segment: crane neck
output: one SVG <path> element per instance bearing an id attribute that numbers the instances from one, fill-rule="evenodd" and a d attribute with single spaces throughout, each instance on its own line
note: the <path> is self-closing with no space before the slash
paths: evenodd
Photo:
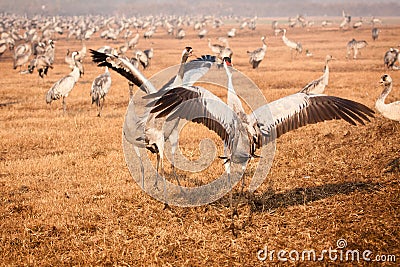
<path id="1" fill-rule="evenodd" d="M 382 103 L 384 104 L 387 97 L 391 91 L 392 89 L 392 83 L 391 83 L 387 85 L 385 85 L 385 87 L 381 94 L 378 98 L 377 103 Z"/>
<path id="2" fill-rule="evenodd" d="M 225 62 L 224 65 L 223 63 L 227 76 L 228 80 L 227 84 L 228 88 L 228 91 L 233 92 L 236 94 L 234 89 L 233 86 L 232 78 L 232 74 L 227 65 L 226 64 Z"/>
<path id="3" fill-rule="evenodd" d="M 173 84 L 176 86 L 181 85 L 182 85 L 183 81 L 184 74 L 185 70 L 185 64 L 189 56 L 186 54 L 185 53 L 182 57 L 180 66 L 178 72 L 178 73 L 175 79 Z"/>
<path id="4" fill-rule="evenodd" d="M 75 65 L 72 71 L 69 75 L 73 77 L 75 82 L 77 82 L 79 79 L 80 75 L 80 71 L 77 65 Z"/>
<path id="5" fill-rule="evenodd" d="M 268 48 L 267 47 L 265 40 L 265 38 L 262 39 L 263 47 L 262 45 L 263 49 L 264 49 Z"/>

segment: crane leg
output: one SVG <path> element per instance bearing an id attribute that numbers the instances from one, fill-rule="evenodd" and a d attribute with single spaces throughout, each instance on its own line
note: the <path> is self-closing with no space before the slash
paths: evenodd
<path id="1" fill-rule="evenodd" d="M 99 102 L 99 103 L 98 110 L 99 108 L 98 113 L 98 117 L 102 116 L 101 115 L 101 112 L 104 105 L 105 98 L 104 96 L 102 102 L 100 97 Z"/>
<path id="2" fill-rule="evenodd" d="M 178 133 L 177 123 L 173 131 L 170 135 L 169 138 L 170 143 L 171 141 L 171 166 L 174 177 L 177 182 L 178 186 L 182 187 L 181 186 L 180 182 L 175 170 L 175 163 L 174 161 L 176 149 L 178 145 L 179 131 Z"/>
<path id="3" fill-rule="evenodd" d="M 66 107 L 65 96 L 63 96 L 62 101 L 63 111 L 65 114 L 66 110 Z"/>
<path id="4" fill-rule="evenodd" d="M 157 157 L 156 168 L 156 180 L 154 184 L 154 186 L 157 190 L 158 189 L 158 185 L 159 173 L 160 157 L 159 153 L 157 153 Z"/>
<path id="5" fill-rule="evenodd" d="M 138 157 L 140 165 L 141 175 L 141 186 L 144 191 L 144 168 L 143 163 L 141 159 L 140 152 L 138 147 L 134 146 L 134 150 L 136 154 Z"/>
<path id="6" fill-rule="evenodd" d="M 168 207 L 168 203 L 167 190 L 166 180 L 165 178 L 163 166 L 163 159 L 164 158 L 160 157 L 161 169 L 161 175 L 163 183 L 163 188 L 164 186 L 163 190 L 165 205 L 164 209 Z"/>
<path id="7" fill-rule="evenodd" d="M 354 50 L 354 54 L 353 59 L 357 59 L 358 51 L 358 50 L 356 47 Z"/>
<path id="8" fill-rule="evenodd" d="M 235 215 L 238 216 L 237 209 L 237 207 L 234 207 L 233 204 L 233 189 L 231 183 L 230 168 L 231 170 L 231 163 L 230 159 L 226 159 L 228 160 L 224 163 L 228 178 L 228 185 L 230 190 L 230 194 L 229 198 L 230 202 L 230 210 L 232 211 L 231 216 L 231 224 L 229 228 L 232 232 L 232 233 L 236 238 L 237 234 L 235 231 L 235 227 L 234 220 Z"/>

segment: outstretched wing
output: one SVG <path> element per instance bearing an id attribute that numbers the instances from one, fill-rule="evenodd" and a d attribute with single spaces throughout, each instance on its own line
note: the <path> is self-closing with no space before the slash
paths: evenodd
<path id="1" fill-rule="evenodd" d="M 152 107 L 150 113 L 157 113 L 156 118 L 159 118 L 167 116 L 167 121 L 171 121 L 177 118 L 184 119 L 205 125 L 205 126 L 219 135 L 224 142 L 229 142 L 233 137 L 236 130 L 235 122 L 237 118 L 233 111 L 223 102 L 216 96 L 204 88 L 195 86 L 187 86 L 183 87 L 177 87 L 166 91 L 163 95 L 159 96 L 158 92 L 152 95 L 145 96 L 148 98 L 152 97 L 156 99 L 146 106 Z"/>
<path id="2" fill-rule="evenodd" d="M 314 80 L 310 82 L 302 88 L 299 92 L 301 93 L 310 94 L 316 87 L 320 85 L 323 80 L 323 77 L 321 77 L 319 78 Z"/>
<path id="3" fill-rule="evenodd" d="M 151 93 L 157 91 L 137 68 L 131 63 L 129 59 L 125 57 L 112 54 L 108 54 L 100 52 L 90 49 L 90 53 L 92 54 L 92 61 L 99 64 L 97 66 L 106 66 L 112 69 L 120 74 L 126 78 L 147 93 Z"/>
<path id="4" fill-rule="evenodd" d="M 172 77 L 167 83 L 162 86 L 161 90 L 165 90 L 168 88 L 184 85 L 185 86 L 191 86 L 207 73 L 211 67 L 216 61 L 216 57 L 211 55 L 202 55 L 202 56 L 184 64 L 184 72 L 182 82 L 182 84 L 174 84 L 176 76 Z"/>
<path id="5" fill-rule="evenodd" d="M 257 120 L 261 131 L 267 138 L 272 131 L 276 130 L 276 138 L 289 131 L 299 128 L 308 124 L 313 124 L 329 120 L 335 120 L 342 119 L 353 125 L 357 125 L 357 122 L 364 125 L 364 121 L 370 121 L 368 117 L 373 117 L 374 111 L 362 104 L 354 101 L 333 96 L 321 95 L 309 95 L 302 93 L 298 93 L 280 99 L 267 104 L 257 109 L 253 113 Z"/>

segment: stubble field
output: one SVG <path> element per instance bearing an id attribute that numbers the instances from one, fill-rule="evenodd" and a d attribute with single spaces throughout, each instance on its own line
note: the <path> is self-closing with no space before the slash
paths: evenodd
<path id="1" fill-rule="evenodd" d="M 143 192 L 131 176 L 124 158 L 122 143 L 122 127 L 129 99 L 127 80 L 111 70 L 112 85 L 100 118 L 89 96 L 91 82 L 104 70 L 91 63 L 89 52 L 84 62 L 85 73 L 66 100 L 68 113 L 63 114 L 60 100 L 47 106 L 44 96 L 53 83 L 70 72 L 64 60 L 67 49 L 81 49 L 82 42 L 57 35 L 55 65 L 43 82 L 36 74 L 22 75 L 12 68 L 12 55 L 7 51 L 0 59 L 1 78 L 0 111 L 0 264 L 8 266 L 59 266 L 63 265 L 150 266 L 264 266 L 280 262 L 277 257 L 278 250 L 293 251 L 315 250 L 318 258 L 323 250 L 337 249 L 337 240 L 346 239 L 347 245 L 343 250 L 371 251 L 371 260 L 377 255 L 395 255 L 400 260 L 400 227 L 399 210 L 400 200 L 399 169 L 386 173 L 388 163 L 400 157 L 400 124 L 383 118 L 379 113 L 364 126 L 352 126 L 343 121 L 331 121 L 307 126 L 284 135 L 277 140 L 275 157 L 267 177 L 255 193 L 254 204 L 248 204 L 245 198 L 239 199 L 236 187 L 234 197 L 239 201 L 236 238 L 229 229 L 231 212 L 227 196 L 213 203 L 195 208 L 171 207 L 164 209 L 164 205 Z M 383 24 L 379 39 L 372 42 L 370 25 L 339 32 L 338 27 L 325 28 L 317 27 L 288 29 L 287 38 L 301 42 L 314 55 L 307 58 L 304 53 L 293 59 L 281 38 L 273 35 L 270 23 L 260 23 L 256 30 L 239 30 L 237 36 L 229 40 L 234 67 L 255 82 L 268 102 L 296 92 L 310 81 L 322 75 L 325 56 L 329 53 L 337 59 L 330 62 L 330 82 L 325 93 L 361 102 L 374 110 L 375 101 L 383 89 L 377 84 L 383 73 L 389 73 L 394 81 L 394 89 L 388 98 L 389 102 L 400 100 L 400 72 L 386 70 L 383 64 L 383 55 L 391 47 L 399 45 L 400 21 L 392 20 L 392 24 Z M 206 39 L 198 39 L 194 30 L 190 28 L 183 40 L 174 39 L 161 28 L 151 40 L 140 39 L 137 48 L 144 49 L 153 47 L 155 55 L 150 68 L 143 71 L 146 78 L 179 62 L 184 46 L 192 46 L 196 55 L 210 54 Z M 257 71 L 250 68 L 246 51 L 261 47 L 261 35 L 267 35 L 267 55 Z M 197 131 L 183 133 L 179 143 L 195 158 L 199 152 L 196 134 L 209 134 L 205 127 L 196 126 Z M 346 44 L 353 38 L 369 42 L 356 60 L 346 59 Z M 217 173 L 223 172 L 221 161 L 217 158 L 211 167 L 201 175 L 192 174 L 194 179 L 208 181 Z M 119 46 L 123 41 L 105 41 L 97 34 L 85 43 L 88 48 L 96 49 L 104 45 Z M 234 25 L 226 25 L 219 29 L 210 29 L 208 37 L 217 44 L 216 37 L 223 36 Z M 257 259 L 257 251 L 266 248 L 276 251 L 272 258 L 263 262 Z M 365 264 L 365 261 L 330 260 L 326 254 L 323 264 Z M 320 266 L 321 262 L 288 260 L 290 264 Z M 216 94 L 225 100 L 226 91 L 221 90 Z M 166 173 L 171 170 L 166 162 Z M 381 266 L 394 264 L 387 262 Z"/>

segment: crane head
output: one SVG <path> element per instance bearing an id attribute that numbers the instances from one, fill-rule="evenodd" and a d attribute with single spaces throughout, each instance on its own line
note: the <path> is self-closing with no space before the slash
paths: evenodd
<path id="1" fill-rule="evenodd" d="M 229 57 L 224 57 L 223 60 L 224 65 L 228 66 L 232 66 L 231 58 Z"/>
<path id="2" fill-rule="evenodd" d="M 185 48 L 182 53 L 182 57 L 181 62 L 184 63 L 186 62 L 189 57 L 193 56 L 193 51 L 192 47 L 188 46 L 186 47 Z"/>
<path id="3" fill-rule="evenodd" d="M 392 82 L 392 78 L 387 74 L 386 74 L 382 75 L 382 76 L 379 83 L 380 83 L 380 84 L 385 86 L 391 84 Z"/>
<path id="4" fill-rule="evenodd" d="M 73 51 L 75 52 L 72 52 L 71 56 L 74 60 L 75 58 L 79 53 L 78 51 Z"/>

